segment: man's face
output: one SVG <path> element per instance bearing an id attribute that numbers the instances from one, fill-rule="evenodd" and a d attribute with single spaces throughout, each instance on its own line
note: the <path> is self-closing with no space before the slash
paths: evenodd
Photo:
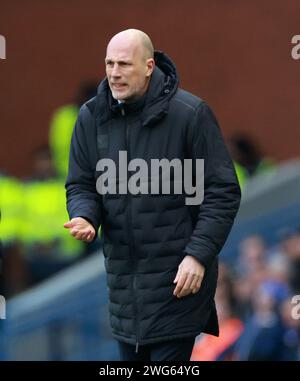
<path id="1" fill-rule="evenodd" d="M 128 102 L 134 101 L 144 94 L 147 88 L 150 76 L 152 71 L 149 67 L 149 62 L 154 60 L 147 60 L 140 46 L 135 45 L 132 43 L 121 43 L 112 41 L 108 46 L 105 60 L 106 68 L 106 73 L 112 94 L 115 99 Z"/>

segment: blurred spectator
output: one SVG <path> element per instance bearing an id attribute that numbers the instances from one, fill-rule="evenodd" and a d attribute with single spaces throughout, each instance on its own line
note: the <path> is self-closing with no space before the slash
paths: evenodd
<path id="1" fill-rule="evenodd" d="M 281 251 L 276 251 L 276 249 L 275 249 L 269 253 L 268 260 L 268 269 L 269 277 L 274 280 L 280 282 L 288 284 L 290 283 L 289 277 L 290 271 L 290 265 L 288 260 L 284 253 Z"/>
<path id="2" fill-rule="evenodd" d="M 239 263 L 238 272 L 245 276 L 250 275 L 254 275 L 261 272 L 265 272 L 267 264 L 266 251 L 266 247 L 265 243 L 261 237 L 257 235 L 253 235 L 248 237 L 241 242 L 239 246 L 240 255 L 239 259 Z"/>
<path id="3" fill-rule="evenodd" d="M 58 271 L 73 263 L 82 255 L 84 246 L 82 242 L 74 240 L 63 228 L 63 224 L 67 219 L 67 212 L 65 206 L 65 194 L 64 181 L 55 177 L 55 171 L 52 164 L 51 155 L 47 146 L 34 150 L 33 157 L 33 165 L 34 171 L 30 179 L 23 186 L 23 191 L 24 209 L 22 215 L 23 219 L 22 238 L 22 242 L 24 246 L 24 257 L 29 268 L 31 285 L 39 282 Z"/>
<path id="4" fill-rule="evenodd" d="M 263 156 L 260 151 L 256 144 L 247 136 L 242 134 L 234 134 L 228 141 L 228 147 L 232 158 L 234 162 L 237 175 L 239 182 L 241 187 L 243 187 L 249 178 L 253 176 L 258 174 L 265 173 L 275 168 L 275 163 L 269 158 Z"/>
<path id="5" fill-rule="evenodd" d="M 268 270 L 267 266 L 266 249 L 265 244 L 261 237 L 257 236 L 250 236 L 240 243 L 239 248 L 240 255 L 236 270 L 237 272 L 237 278 L 234 285 L 235 293 L 238 303 L 239 309 L 239 313 L 244 319 L 251 311 L 251 300 L 253 292 L 258 286 L 267 276 Z"/>
<path id="6" fill-rule="evenodd" d="M 218 315 L 220 334 L 219 332 L 219 337 L 203 334 L 196 341 L 191 358 L 192 361 L 206 361 L 227 360 L 231 360 L 234 353 L 234 346 L 243 331 L 243 324 L 241 320 L 234 315 L 234 308 L 235 304 L 232 285 L 232 281 L 228 270 L 224 264 L 220 264 L 219 269 L 218 285 L 215 298 Z"/>
<path id="7" fill-rule="evenodd" d="M 21 220 L 20 218 L 22 210 L 22 186 L 21 182 L 17 179 L 13 177 L 0 174 L 0 201 L 1 213 L 0 236 L 2 244 L 6 246 L 12 244 L 16 241 L 19 236 L 20 231 L 21 227 Z"/>
<path id="8" fill-rule="evenodd" d="M 51 154 L 49 150 L 48 145 L 44 145 L 37 148 L 33 150 L 31 154 L 32 168 L 32 172 L 31 176 L 27 180 L 27 182 L 32 181 L 42 181 L 50 179 L 53 179 L 57 177 L 57 173 L 54 168 Z"/>
<path id="9" fill-rule="evenodd" d="M 50 122 L 49 139 L 49 143 L 56 171 L 59 177 L 65 180 L 67 175 L 69 155 L 69 149 L 73 130 L 78 114 L 80 107 L 89 99 L 96 95 L 97 86 L 97 82 L 86 82 L 81 85 L 75 98 L 74 103 L 62 106 L 55 111 Z"/>
<path id="10" fill-rule="evenodd" d="M 293 360 L 299 355 L 299 323 L 291 319 L 291 304 L 289 298 L 291 294 L 290 267 L 286 257 L 287 251 L 294 260 L 298 257 L 298 251 L 297 234 L 285 236 L 282 245 L 272 248 L 267 248 L 263 240 L 258 236 L 250 236 L 241 242 L 239 264 L 237 268 L 237 278 L 234 282 L 234 289 L 239 312 L 245 322 L 245 328 L 235 347 L 233 359 L 242 360 Z"/>
<path id="11" fill-rule="evenodd" d="M 264 281 L 257 289 L 253 295 L 252 299 L 253 313 L 246 319 L 244 331 L 239 340 L 236 346 L 236 352 L 235 359 L 245 361 L 277 361 L 281 360 L 284 352 L 284 340 L 285 327 L 278 312 L 278 308 L 280 304 L 280 300 L 285 291 L 280 289 L 279 285 L 276 286 Z"/>
<path id="12" fill-rule="evenodd" d="M 282 238 L 281 245 L 282 251 L 288 261 L 289 265 L 289 282 L 291 287 L 294 294 L 300 294 L 300 229 L 289 229 L 288 231 L 286 230 Z"/>
<path id="13" fill-rule="evenodd" d="M 22 216 L 24 209 L 22 187 L 22 183 L 16 178 L 2 174 L 0 174 L 0 205 L 1 213 L 0 228 L 1 250 L 1 295 L 8 296 L 19 292 L 24 289 L 28 281 L 21 252 L 21 247 L 20 240 L 22 225 Z"/>

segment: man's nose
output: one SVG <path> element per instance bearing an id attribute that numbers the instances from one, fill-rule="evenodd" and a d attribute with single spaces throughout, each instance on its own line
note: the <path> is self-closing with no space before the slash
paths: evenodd
<path id="1" fill-rule="evenodd" d="M 116 64 L 114 64 L 111 72 L 111 76 L 114 77 L 120 77 L 120 75 L 119 66 Z"/>

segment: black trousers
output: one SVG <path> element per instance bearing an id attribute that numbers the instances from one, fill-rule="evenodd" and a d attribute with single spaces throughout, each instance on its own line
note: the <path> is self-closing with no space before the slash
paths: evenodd
<path id="1" fill-rule="evenodd" d="M 145 346 L 141 345 L 138 348 L 138 353 L 136 353 L 136 347 L 133 345 L 118 341 L 120 356 L 120 361 L 189 361 L 191 356 L 195 340 L 195 337 L 191 338 L 188 338 L 146 345 Z"/>

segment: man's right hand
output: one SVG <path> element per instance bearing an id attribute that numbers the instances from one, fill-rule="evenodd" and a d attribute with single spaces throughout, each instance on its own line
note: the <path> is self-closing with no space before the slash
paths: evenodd
<path id="1" fill-rule="evenodd" d="M 69 229 L 70 234 L 76 239 L 79 240 L 86 242 L 91 242 L 95 236 L 96 233 L 94 228 L 88 221 L 81 217 L 76 217 L 65 223 L 64 226 L 65 228 Z"/>

